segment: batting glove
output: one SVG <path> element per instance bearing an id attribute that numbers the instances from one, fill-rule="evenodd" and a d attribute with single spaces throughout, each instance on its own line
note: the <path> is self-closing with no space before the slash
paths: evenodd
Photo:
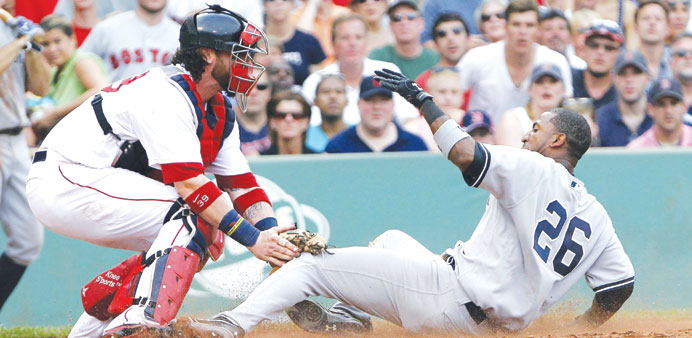
<path id="1" fill-rule="evenodd" d="M 419 109 L 427 99 L 433 99 L 433 96 L 422 90 L 418 84 L 412 80 L 397 72 L 387 69 L 382 69 L 381 71 L 377 70 L 375 72 L 375 80 L 379 82 L 381 86 L 397 93 L 403 97 L 409 102 Z"/>
<path id="2" fill-rule="evenodd" d="M 45 33 L 41 26 L 22 16 L 17 16 L 9 22 L 9 26 L 12 28 L 14 35 L 18 38 L 27 35 L 33 39 L 35 35 Z"/>

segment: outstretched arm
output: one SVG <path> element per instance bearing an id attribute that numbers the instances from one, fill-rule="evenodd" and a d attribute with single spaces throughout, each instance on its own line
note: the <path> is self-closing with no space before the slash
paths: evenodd
<path id="1" fill-rule="evenodd" d="M 629 297 L 633 293 L 634 284 L 630 284 L 622 287 L 596 293 L 591 307 L 582 315 L 576 318 L 575 325 L 590 327 L 597 327 L 603 324 L 615 314 Z"/>
<path id="2" fill-rule="evenodd" d="M 387 69 L 379 71 L 375 71 L 376 76 L 375 78 L 382 86 L 399 94 L 421 111 L 423 116 L 430 127 L 436 142 L 445 156 L 461 170 L 464 171 L 470 166 L 473 161 L 476 147 L 476 143 L 456 122 L 446 115 L 434 102 L 432 96 L 421 89 L 414 81 L 407 78 L 401 74 Z"/>

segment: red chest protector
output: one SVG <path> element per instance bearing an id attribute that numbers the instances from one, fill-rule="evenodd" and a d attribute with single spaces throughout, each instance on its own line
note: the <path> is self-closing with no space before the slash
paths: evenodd
<path id="1" fill-rule="evenodd" d="M 198 122 L 196 133 L 200 141 L 201 154 L 204 168 L 207 168 L 215 159 L 225 140 L 232 132 L 235 122 L 235 115 L 229 97 L 221 93 L 217 93 L 211 100 L 209 100 L 206 107 L 201 103 L 201 99 L 196 90 L 196 86 L 191 77 L 187 74 L 177 74 L 171 77 L 185 92 L 194 107 Z"/>

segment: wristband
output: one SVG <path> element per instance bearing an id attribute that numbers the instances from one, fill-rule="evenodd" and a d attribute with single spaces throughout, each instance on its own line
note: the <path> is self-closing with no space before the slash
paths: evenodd
<path id="1" fill-rule="evenodd" d="M 223 218 L 218 228 L 227 235 L 244 246 L 249 247 L 254 246 L 261 231 L 254 227 L 234 210 L 230 210 Z"/>
<path id="2" fill-rule="evenodd" d="M 262 231 L 278 226 L 278 222 L 276 218 L 274 217 L 268 217 L 261 220 L 255 224 L 255 228 L 261 231 Z"/>
<path id="3" fill-rule="evenodd" d="M 203 185 L 198 188 L 185 198 L 185 201 L 193 212 L 198 215 L 202 212 L 208 207 L 218 198 L 222 195 L 221 190 L 212 182 L 210 181 Z"/>
<path id="4" fill-rule="evenodd" d="M 267 203 L 271 206 L 271 203 L 265 191 L 261 188 L 256 188 L 236 198 L 233 202 L 233 206 L 240 214 L 244 214 L 247 209 L 252 205 L 259 202 L 263 201 Z"/>
<path id="5" fill-rule="evenodd" d="M 445 156 L 445 158 L 448 158 L 452 148 L 458 142 L 466 138 L 470 137 L 470 135 L 461 129 L 460 125 L 453 120 L 449 119 L 434 133 L 434 139 L 440 149 Z"/>

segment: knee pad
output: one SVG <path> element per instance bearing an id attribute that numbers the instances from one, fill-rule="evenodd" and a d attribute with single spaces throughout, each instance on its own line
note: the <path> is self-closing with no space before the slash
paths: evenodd
<path id="1" fill-rule="evenodd" d="M 124 289 L 128 290 L 128 285 L 134 274 L 141 272 L 141 263 L 142 254 L 137 254 L 130 257 L 116 266 L 98 275 L 81 289 L 82 302 L 86 313 L 100 320 L 104 321 L 117 315 L 122 311 L 115 310 L 115 313 L 111 308 L 112 303 L 119 290 Z"/>

